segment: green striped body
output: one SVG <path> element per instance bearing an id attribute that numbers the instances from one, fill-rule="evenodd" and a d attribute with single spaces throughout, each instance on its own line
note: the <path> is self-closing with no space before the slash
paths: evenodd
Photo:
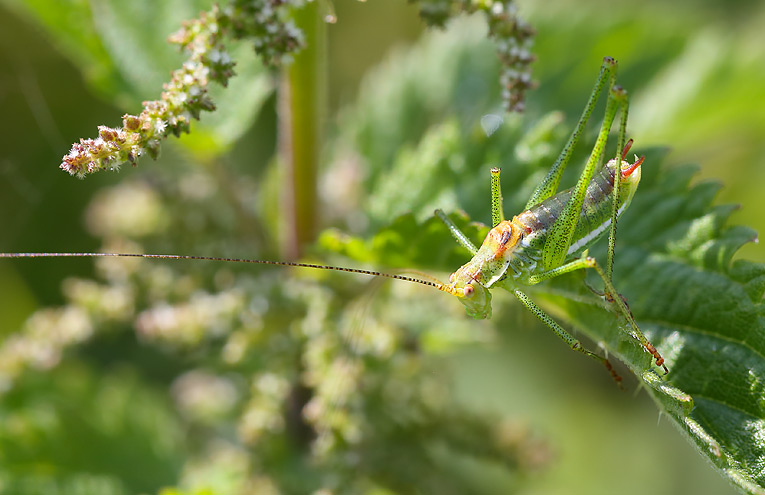
<path id="1" fill-rule="evenodd" d="M 615 160 L 611 160 L 597 172 L 588 186 L 587 191 L 567 255 L 567 259 L 580 253 L 600 238 L 610 228 L 614 185 L 614 172 Z M 549 230 L 565 207 L 572 194 L 573 188 L 562 191 L 525 211 L 519 214 L 514 220 L 532 231 L 524 235 L 513 254 L 522 258 L 527 257 L 536 261 L 540 259 Z M 626 209 L 635 193 L 641 176 L 639 167 L 627 177 L 622 177 L 619 194 L 619 216 Z M 621 167 L 626 168 L 631 165 L 624 160 Z"/>

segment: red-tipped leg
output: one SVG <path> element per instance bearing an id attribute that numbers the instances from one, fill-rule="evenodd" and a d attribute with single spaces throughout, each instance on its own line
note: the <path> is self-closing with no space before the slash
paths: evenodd
<path id="1" fill-rule="evenodd" d="M 606 359 L 604 362 L 604 364 L 613 379 L 621 390 L 625 390 L 624 389 L 622 382 L 622 378 L 614 369 L 610 362 Z"/>
<path id="2" fill-rule="evenodd" d="M 652 344 L 648 343 L 645 347 L 654 358 L 657 366 L 661 366 L 664 370 L 664 375 L 668 374 L 668 369 L 664 363 L 665 361 L 661 355 Z"/>
<path id="3" fill-rule="evenodd" d="M 666 367 L 664 359 L 659 352 L 650 342 L 646 341 L 647 342 L 644 346 L 653 357 L 655 360 L 657 366 L 661 366 L 664 370 L 664 375 L 668 374 L 668 368 Z M 614 303 L 615 301 L 614 296 L 607 292 L 602 293 L 594 292 L 604 297 L 607 302 Z M 625 297 L 619 293 L 618 295 L 632 318 L 634 317 Z M 606 364 L 607 368 L 611 369 L 610 364 Z M 591 288 L 591 290 L 595 290 Z"/>

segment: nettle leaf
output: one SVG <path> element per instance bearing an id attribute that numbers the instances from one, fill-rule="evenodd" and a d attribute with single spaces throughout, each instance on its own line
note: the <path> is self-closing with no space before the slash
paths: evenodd
<path id="1" fill-rule="evenodd" d="M 670 373 L 664 377 L 652 364 L 651 355 L 626 331 L 626 323 L 584 283 L 585 273 L 575 273 L 529 289 L 535 299 L 557 318 L 574 326 L 628 366 L 646 386 L 660 410 L 674 421 L 703 455 L 738 488 L 750 493 L 765 493 L 765 390 L 765 314 L 762 303 L 765 290 L 765 265 L 732 259 L 740 246 L 757 240 L 754 230 L 727 223 L 736 206 L 712 204 L 721 184 L 708 181 L 691 184 L 697 167 L 661 167 L 665 150 L 654 150 L 648 153 L 638 194 L 619 223 L 614 278 L 615 285 L 627 299 L 641 329 L 666 358 Z M 374 130 L 389 145 L 395 141 L 398 150 L 388 156 L 385 171 L 371 171 L 367 201 L 372 226 L 380 217 L 374 213 L 412 211 L 364 238 L 326 232 L 320 242 L 322 247 L 374 265 L 451 272 L 470 257 L 452 241 L 445 227 L 429 216 L 433 207 L 464 208 L 479 219 L 488 221 L 488 164 L 502 164 L 506 215 L 518 213 L 530 190 L 552 161 L 549 156 L 562 146 L 560 120 L 550 113 L 546 122 L 527 115 L 527 123 L 506 120 L 494 134 L 476 133 L 465 115 L 438 117 L 438 112 L 414 100 L 378 98 L 380 93 L 361 94 L 360 111 L 346 124 L 355 126 L 357 153 L 373 169 L 382 161 L 377 139 L 369 139 Z M 429 77 L 405 62 L 388 64 L 387 72 L 375 75 L 388 81 L 369 83 L 369 87 L 387 88 L 388 94 L 397 94 L 395 82 L 406 71 L 407 92 L 427 93 L 411 86 L 419 78 L 425 86 Z M 405 136 L 382 134 L 393 127 L 385 115 L 409 115 L 417 110 L 431 119 L 430 126 Z M 463 212 L 451 216 L 476 244 L 482 240 L 486 230 L 472 224 Z M 606 262 L 604 239 L 590 251 L 602 263 Z M 374 96 L 387 105 L 385 113 L 369 105 Z M 569 173 L 578 174 L 580 160 L 574 159 Z M 579 153 L 589 152 L 587 145 L 580 145 Z M 589 284 L 597 288 L 597 276 Z"/>
<path id="2" fill-rule="evenodd" d="M 396 53 L 364 79 L 357 102 L 343 115 L 339 143 L 353 142 L 355 150 L 364 161 L 368 189 L 374 191 L 374 185 L 380 174 L 388 171 L 392 161 L 401 150 L 420 142 L 422 135 L 434 124 L 453 114 L 460 124 L 474 125 L 486 110 L 492 109 L 500 113 L 499 88 L 494 82 L 500 76 L 496 60 L 492 55 L 494 48 L 485 36 L 485 25 L 481 19 L 474 18 L 467 21 L 452 24 L 447 32 L 430 32 L 405 52 Z"/>
<path id="3" fill-rule="evenodd" d="M 711 204 L 719 185 L 707 182 L 688 186 L 695 167 L 662 170 L 650 154 L 644 166 L 644 179 L 630 209 L 620 221 L 615 269 L 615 284 L 626 298 L 640 327 L 667 359 L 671 374 L 664 377 L 651 368 L 650 358 L 635 340 L 625 336 L 619 318 L 603 316 L 603 304 L 573 277 L 538 288 L 537 295 L 556 307 L 556 311 L 627 364 L 645 383 L 660 409 L 674 420 L 704 455 L 735 484 L 747 492 L 761 493 L 765 484 L 762 464 L 765 459 L 765 415 L 763 383 L 765 379 L 765 309 L 762 303 L 765 290 L 765 265 L 731 258 L 742 245 L 756 240 L 756 233 L 747 227 L 727 227 L 727 220 L 734 207 Z"/>
<path id="4" fill-rule="evenodd" d="M 762 303 L 765 286 L 765 265 L 741 260 L 731 263 L 731 258 L 742 245 L 757 239 L 753 229 L 726 226 L 733 207 L 711 204 L 719 185 L 707 182 L 688 186 L 696 167 L 687 166 L 663 171 L 659 165 L 663 153 L 649 153 L 638 195 L 619 223 L 617 253 L 615 261 L 615 285 L 627 299 L 641 329 L 665 356 L 671 373 L 664 377 L 652 365 L 650 355 L 627 333 L 626 325 L 601 298 L 594 295 L 583 282 L 584 274 L 574 274 L 528 289 L 553 314 L 574 324 L 579 330 L 626 364 L 647 386 L 658 407 L 676 423 L 705 456 L 734 483 L 748 492 L 761 493 L 765 478 L 760 468 L 765 457 L 765 358 L 765 310 Z M 367 240 L 326 232 L 319 243 L 324 247 L 372 264 L 442 271 L 452 270 L 468 260 L 466 253 L 453 242 L 445 226 L 433 218 L 418 223 L 411 214 L 400 217 Z M 476 244 L 484 237 L 487 227 L 472 223 L 463 212 L 451 216 Z M 600 260 L 605 260 L 603 242 L 591 252 Z"/>

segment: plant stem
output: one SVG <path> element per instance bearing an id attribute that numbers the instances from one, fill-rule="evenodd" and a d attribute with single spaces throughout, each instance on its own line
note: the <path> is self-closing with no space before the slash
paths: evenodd
<path id="1" fill-rule="evenodd" d="M 318 216 L 317 197 L 317 171 L 323 137 L 322 126 L 326 101 L 326 26 L 320 14 L 323 2 L 314 1 L 293 12 L 293 20 L 305 35 L 306 47 L 296 54 L 294 62 L 284 71 L 280 85 L 279 108 L 279 145 L 281 156 L 287 166 L 287 177 L 285 181 L 283 222 L 286 227 L 284 254 L 287 259 L 299 258 L 304 247 L 315 239 Z"/>

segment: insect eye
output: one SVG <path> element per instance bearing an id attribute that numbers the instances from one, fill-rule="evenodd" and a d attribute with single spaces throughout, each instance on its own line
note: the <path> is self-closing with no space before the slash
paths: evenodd
<path id="1" fill-rule="evenodd" d="M 449 282 L 453 284 L 456 277 L 456 271 L 449 276 Z"/>
<path id="2" fill-rule="evenodd" d="M 472 285 L 468 284 L 463 289 L 464 296 L 468 298 L 472 297 L 474 293 L 474 288 Z"/>

